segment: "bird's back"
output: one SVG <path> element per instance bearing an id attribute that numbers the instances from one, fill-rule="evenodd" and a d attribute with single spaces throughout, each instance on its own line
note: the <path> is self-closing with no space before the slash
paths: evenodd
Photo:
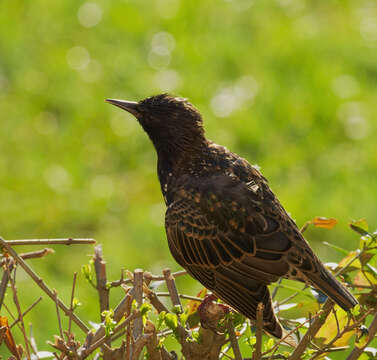
<path id="1" fill-rule="evenodd" d="M 256 168 L 250 165 L 246 160 L 218 145 L 209 142 L 200 157 L 185 161 L 179 169 L 180 173 L 167 191 L 169 200 L 166 216 L 166 228 L 169 246 L 174 257 L 194 277 L 227 303 L 246 316 L 255 319 L 256 307 L 260 301 L 265 305 L 265 329 L 279 338 L 283 331 L 273 313 L 270 296 L 267 285 L 281 277 L 285 277 L 303 281 L 323 291 L 342 307 L 347 310 L 357 303 L 353 297 L 329 272 L 317 258 L 291 218 L 286 212 L 269 187 L 267 181 Z"/>

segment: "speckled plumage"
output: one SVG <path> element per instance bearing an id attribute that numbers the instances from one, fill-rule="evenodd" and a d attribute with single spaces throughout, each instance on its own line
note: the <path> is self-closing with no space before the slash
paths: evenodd
<path id="1" fill-rule="evenodd" d="M 205 138 L 200 114 L 187 100 L 163 94 L 148 98 L 138 103 L 131 103 L 115 100 L 107 101 L 134 114 L 154 144 L 158 155 L 158 174 L 162 191 L 167 207 L 165 224 L 169 248 L 176 261 L 207 288 L 229 305 L 251 319 L 255 319 L 258 302 L 264 302 L 264 329 L 278 338 L 282 337 L 282 328 L 274 314 L 267 285 L 283 277 L 304 281 L 325 293 L 347 311 L 358 302 L 333 276 L 323 265 L 313 252 L 294 222 L 286 212 L 269 187 L 268 182 L 255 167 L 239 156 Z"/>

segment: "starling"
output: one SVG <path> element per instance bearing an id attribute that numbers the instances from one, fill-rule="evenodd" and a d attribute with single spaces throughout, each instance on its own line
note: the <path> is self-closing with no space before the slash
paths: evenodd
<path id="1" fill-rule="evenodd" d="M 261 301 L 264 305 L 263 320 L 264 330 L 278 338 L 282 338 L 283 330 L 274 313 L 268 285 L 282 277 L 301 281 L 322 291 L 346 311 L 357 305 L 357 300 L 335 278 L 324 266 L 312 250 L 295 223 L 282 206 L 257 168 L 249 164 L 246 160 L 222 146 L 205 138 L 201 115 L 197 109 L 185 99 L 164 94 L 147 98 L 139 102 L 110 99 L 106 101 L 134 115 L 151 140 L 157 152 L 158 158 L 157 170 L 163 196 L 167 207 L 165 219 L 165 226 L 169 248 L 176 261 L 192 276 L 227 304 L 248 318 L 256 320 L 256 307 Z"/>

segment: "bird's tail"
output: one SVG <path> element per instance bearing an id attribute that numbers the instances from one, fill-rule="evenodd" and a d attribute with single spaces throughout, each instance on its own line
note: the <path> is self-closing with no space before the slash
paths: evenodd
<path id="1" fill-rule="evenodd" d="M 354 307 L 358 302 L 355 298 L 325 267 L 321 266 L 316 276 L 311 276 L 310 279 L 313 286 L 317 288 L 323 292 L 342 308 L 347 311 Z"/>

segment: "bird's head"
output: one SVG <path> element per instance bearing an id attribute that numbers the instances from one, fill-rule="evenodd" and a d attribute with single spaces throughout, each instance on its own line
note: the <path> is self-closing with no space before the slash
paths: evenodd
<path id="1" fill-rule="evenodd" d="M 134 115 L 147 133 L 156 147 L 157 151 L 170 151 L 179 150 L 179 148 L 190 148 L 204 141 L 204 131 L 202 125 L 202 118 L 198 110 L 190 103 L 185 99 L 164 94 L 149 97 L 139 102 L 128 101 L 113 99 L 106 99 L 107 102 L 123 109 Z"/>

